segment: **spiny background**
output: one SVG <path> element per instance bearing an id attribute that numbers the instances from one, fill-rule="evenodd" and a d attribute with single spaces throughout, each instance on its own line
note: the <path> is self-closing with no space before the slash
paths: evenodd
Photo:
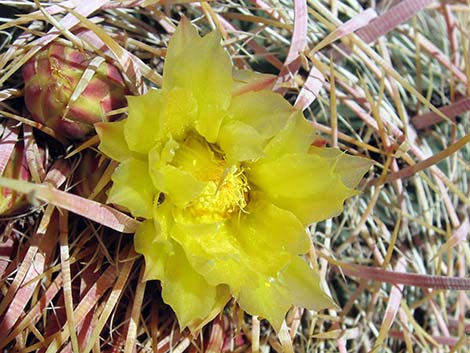
<path id="1" fill-rule="evenodd" d="M 13 144 L 21 145 L 32 183 L 53 185 L 47 189 L 32 188 L 26 200 L 30 206 L 0 217 L 0 349 L 5 352 L 218 352 L 223 351 L 246 352 L 469 352 L 470 306 L 468 273 L 470 261 L 469 237 L 470 101 L 470 5 L 468 1 L 357 1 L 353 0 L 245 1 L 66 1 L 54 2 L 17 0 L 0 3 L 0 165 L 3 171 L 14 153 Z M 162 301 L 158 282 L 141 282 L 144 261 L 133 252 L 131 231 L 134 223 L 123 215 L 114 218 L 107 212 L 98 214 L 114 166 L 96 152 L 97 137 L 75 144 L 32 120 L 24 104 L 21 68 L 33 53 L 57 38 L 78 48 L 86 45 L 120 69 L 133 94 L 142 94 L 148 87 L 159 86 L 167 42 L 181 15 L 189 18 L 202 34 L 219 29 L 235 66 L 278 75 L 278 90 L 307 115 L 318 132 L 318 145 L 333 146 L 376 162 L 359 188 L 363 192 L 346 203 L 344 212 L 336 218 L 312 225 L 311 264 L 320 268 L 324 284 L 338 305 L 337 309 L 317 313 L 292 307 L 283 329 L 278 335 L 261 319 L 244 315 L 232 301 L 222 314 L 195 336 L 179 331 L 174 313 Z M 77 25 L 88 35 L 85 42 L 77 34 Z"/>

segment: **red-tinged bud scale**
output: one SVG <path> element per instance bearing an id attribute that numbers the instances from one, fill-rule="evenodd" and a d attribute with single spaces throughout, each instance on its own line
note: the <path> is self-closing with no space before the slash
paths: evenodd
<path id="1" fill-rule="evenodd" d="M 32 59 L 25 64 L 22 71 L 25 84 L 25 89 L 24 93 L 26 106 L 35 120 L 53 129 L 58 133 L 72 140 L 80 140 L 94 132 L 93 124 L 97 122 L 109 121 L 107 113 L 112 110 L 118 109 L 126 106 L 126 100 L 125 96 L 128 92 L 125 82 L 117 67 L 103 61 L 95 71 L 90 79 L 85 81 L 86 85 L 77 88 L 86 68 L 93 70 L 90 63 L 96 55 L 89 52 L 69 47 L 57 43 L 53 43 L 38 52 Z M 72 95 L 78 97 L 72 100 Z"/>

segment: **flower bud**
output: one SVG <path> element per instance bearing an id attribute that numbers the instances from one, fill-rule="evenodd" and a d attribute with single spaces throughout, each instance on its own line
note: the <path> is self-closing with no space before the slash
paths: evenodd
<path id="1" fill-rule="evenodd" d="M 76 99 L 71 99 L 82 77 L 88 67 L 94 56 L 92 53 L 70 47 L 57 43 L 53 43 L 39 51 L 36 55 L 25 64 L 22 71 L 25 84 L 25 89 L 24 93 L 26 106 L 32 115 L 33 119 L 53 129 L 58 133 L 72 140 L 79 140 L 94 132 L 93 123 L 110 120 L 106 114 L 110 111 L 124 107 L 126 103 L 125 95 L 129 92 L 118 69 L 113 65 L 103 61 L 95 71 L 92 76 L 81 89 Z"/>

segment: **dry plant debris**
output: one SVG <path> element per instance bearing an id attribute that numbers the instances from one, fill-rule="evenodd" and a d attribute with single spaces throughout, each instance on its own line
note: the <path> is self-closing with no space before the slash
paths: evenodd
<path id="1" fill-rule="evenodd" d="M 162 0 L 109 1 L 103 0 L 50 2 L 17 0 L 0 3 L 0 185 L 1 189 L 0 286 L 0 349 L 5 352 L 217 352 L 221 351 L 332 352 L 470 352 L 469 248 L 470 92 L 470 4 L 465 1 L 442 2 L 422 0 L 384 1 L 206 1 L 202 2 Z M 277 75 L 276 89 L 307 116 L 319 134 L 315 145 L 337 147 L 351 154 L 369 158 L 375 164 L 360 187 L 362 193 L 347 201 L 342 215 L 310 226 L 312 244 L 308 259 L 321 273 L 323 284 L 339 307 L 319 313 L 292 307 L 278 334 L 262 318 L 246 316 L 234 302 L 197 334 L 179 330 L 174 313 L 161 300 L 159 282 L 143 282 L 144 262 L 133 250 L 133 234 L 139 221 L 104 202 L 115 164 L 97 152 L 98 138 L 94 135 L 81 142 L 73 142 L 53 128 L 34 121 L 25 106 L 22 67 L 34 54 L 55 40 L 75 49 L 90 51 L 119 68 L 131 95 L 143 94 L 151 87 L 160 87 L 163 63 L 169 39 L 182 15 L 189 18 L 202 34 L 218 30 L 235 67 Z M 108 112 L 111 118 L 126 114 L 126 108 Z M 96 62 L 89 65 L 89 73 L 96 69 Z"/>

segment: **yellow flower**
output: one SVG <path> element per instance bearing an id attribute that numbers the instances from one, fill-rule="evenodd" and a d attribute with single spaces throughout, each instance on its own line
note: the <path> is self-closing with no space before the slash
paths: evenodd
<path id="1" fill-rule="evenodd" d="M 309 224 L 338 214 L 342 209 L 344 200 L 357 193 L 354 189 L 370 165 L 367 160 L 346 155 L 337 150 L 311 147 L 315 132 L 301 112 L 296 110 L 281 96 L 262 86 L 272 78 L 246 71 L 232 70 L 230 58 L 220 44 L 220 36 L 215 31 L 202 38 L 188 21 L 183 20 L 170 41 L 164 68 L 162 88 L 137 97 L 128 97 L 129 115 L 125 121 L 96 124 L 101 139 L 100 150 L 113 159 L 120 162 L 112 177 L 113 184 L 108 196 L 108 202 L 126 207 L 134 216 L 145 218 L 135 235 L 135 250 L 145 256 L 146 269 L 145 278 L 161 280 L 163 298 L 174 310 L 181 326 L 196 330 L 216 316 L 232 296 L 247 313 L 265 318 L 278 330 L 287 312 L 292 304 L 315 310 L 331 307 L 332 302 L 321 288 L 319 275 L 300 257 L 308 251 L 310 241 L 305 228 Z"/>

